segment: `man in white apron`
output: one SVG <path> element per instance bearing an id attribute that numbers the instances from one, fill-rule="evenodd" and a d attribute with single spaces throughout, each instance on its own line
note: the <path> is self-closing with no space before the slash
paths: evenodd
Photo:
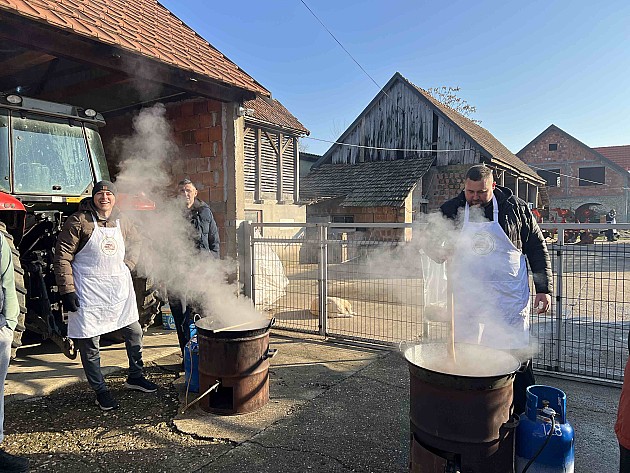
<path id="1" fill-rule="evenodd" d="M 441 210 L 446 217 L 460 219 L 461 230 L 449 259 L 449 276 L 453 288 L 456 342 L 479 344 L 497 349 L 512 351 L 521 359 L 528 359 L 529 334 L 530 296 L 526 257 L 532 270 L 536 293 L 534 304 L 539 313 L 547 311 L 550 306 L 552 285 L 551 264 L 544 238 L 526 202 L 516 197 L 510 189 L 496 186 L 491 169 L 482 164 L 470 167 L 466 175 L 464 191 L 458 196 L 442 205 Z M 529 362 L 527 369 L 516 376 L 514 384 L 514 400 L 515 412 L 520 414 L 524 410 L 526 388 L 536 382 Z"/>
<path id="2" fill-rule="evenodd" d="M 118 405 L 105 384 L 100 365 L 100 336 L 120 329 L 124 338 L 129 361 L 128 377 L 124 387 L 144 392 L 155 392 L 158 386 L 143 377 L 142 334 L 130 270 L 134 267 L 137 260 L 139 240 L 134 226 L 115 208 L 116 190 L 110 181 L 100 181 L 94 187 L 92 197 L 81 202 L 79 210 L 67 219 L 59 236 L 56 248 L 54 263 L 55 274 L 62 298 L 64 310 L 68 313 L 68 337 L 72 338 L 77 346 L 88 382 L 97 395 L 96 404 L 103 410 L 116 409 Z M 126 253 L 126 240 L 136 244 L 135 251 Z"/>

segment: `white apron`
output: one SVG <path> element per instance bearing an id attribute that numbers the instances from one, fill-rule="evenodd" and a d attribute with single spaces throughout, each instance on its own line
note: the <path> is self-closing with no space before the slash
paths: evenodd
<path id="1" fill-rule="evenodd" d="M 463 227 L 454 256 L 449 260 L 449 276 L 452 282 L 454 302 L 455 341 L 478 344 L 498 349 L 525 349 L 529 343 L 529 325 L 530 297 L 527 267 L 524 255 L 514 245 L 505 233 L 498 222 L 498 203 L 493 195 L 493 221 L 470 222 L 470 207 L 466 203 Z"/>
<path id="2" fill-rule="evenodd" d="M 94 217 L 94 230 L 87 244 L 75 256 L 71 263 L 76 291 L 80 304 L 79 311 L 68 313 L 68 338 L 90 338 L 117 330 L 139 320 L 132 280 L 130 271 L 124 263 L 125 249 L 124 241 L 118 219 L 115 227 L 99 227 Z"/>

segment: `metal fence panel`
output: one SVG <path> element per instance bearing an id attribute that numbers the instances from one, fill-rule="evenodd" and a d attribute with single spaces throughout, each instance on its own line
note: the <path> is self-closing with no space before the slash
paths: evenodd
<path id="1" fill-rule="evenodd" d="M 276 317 L 276 326 L 283 329 L 387 344 L 448 336 L 449 324 L 430 316 L 426 302 L 427 280 L 419 262 L 419 250 L 409 238 L 411 230 L 418 232 L 423 228 L 406 224 L 363 224 L 359 227 L 349 224 L 308 224 L 294 227 L 292 237 L 274 235 L 273 229 L 291 227 L 287 224 L 254 224 L 265 236 L 251 232 L 253 298 L 258 308 Z M 555 283 L 551 310 L 545 314 L 531 314 L 531 336 L 538 344 L 534 364 L 537 369 L 614 382 L 622 380 L 627 354 L 626 338 L 630 327 L 630 296 L 626 290 L 630 281 L 630 241 L 609 242 L 596 239 L 594 244 L 562 244 L 562 230 L 559 241 L 549 242 Z"/>

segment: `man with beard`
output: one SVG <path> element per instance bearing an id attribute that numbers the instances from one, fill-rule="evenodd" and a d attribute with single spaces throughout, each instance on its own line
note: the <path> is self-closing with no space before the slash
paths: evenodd
<path id="1" fill-rule="evenodd" d="M 198 190 L 191 180 L 186 178 L 178 183 L 178 194 L 184 206 L 184 218 L 189 221 L 192 227 L 193 243 L 194 247 L 204 256 L 218 259 L 220 255 L 220 239 L 217 225 L 209 206 L 204 202 L 197 198 Z M 189 326 L 192 316 L 196 309 L 194 302 L 179 294 L 169 295 L 169 303 L 177 331 L 179 342 L 183 357 L 185 347 L 190 337 Z"/>
<path id="2" fill-rule="evenodd" d="M 448 259 L 449 275 L 453 287 L 455 342 L 473 343 L 511 352 L 519 359 L 529 359 L 529 333 L 530 295 L 526 257 L 532 271 L 536 293 L 534 304 L 539 313 L 546 312 L 550 308 L 552 287 L 551 263 L 544 237 L 527 203 L 515 196 L 509 188 L 497 186 L 494 180 L 492 170 L 484 165 L 474 165 L 467 171 L 464 189 L 459 195 L 443 204 L 440 209 L 443 215 L 451 219 L 456 219 L 461 231 L 452 245 Z M 531 362 L 527 361 L 527 370 L 517 374 L 514 383 L 514 411 L 519 414 L 525 410 L 526 388 L 535 383 Z"/>
<path id="3" fill-rule="evenodd" d="M 68 336 L 73 339 L 77 346 L 88 382 L 96 394 L 96 404 L 104 411 L 118 408 L 118 403 L 112 396 L 105 383 L 100 364 L 100 336 L 120 329 L 124 338 L 129 362 L 128 378 L 124 385 L 128 389 L 151 393 L 157 391 L 157 385 L 143 377 L 142 344 L 142 334 L 130 270 L 135 267 L 139 254 L 139 236 L 134 225 L 124 217 L 116 207 L 116 189 L 113 183 L 102 180 L 93 186 L 92 199 L 84 199 L 75 213 L 68 217 L 58 238 L 54 260 L 54 271 L 62 299 L 64 311 L 68 312 Z"/>

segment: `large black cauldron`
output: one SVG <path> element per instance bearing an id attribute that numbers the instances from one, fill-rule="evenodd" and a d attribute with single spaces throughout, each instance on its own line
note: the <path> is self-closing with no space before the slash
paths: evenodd
<path id="1" fill-rule="evenodd" d="M 447 343 L 425 343 L 406 348 L 404 352 L 410 371 L 410 415 L 411 437 L 410 471 L 415 472 L 442 473 L 450 468 L 469 473 L 512 473 L 514 469 L 514 418 L 512 414 L 513 380 L 521 362 L 508 353 L 477 345 L 455 344 L 456 364 L 450 358 Z"/>

